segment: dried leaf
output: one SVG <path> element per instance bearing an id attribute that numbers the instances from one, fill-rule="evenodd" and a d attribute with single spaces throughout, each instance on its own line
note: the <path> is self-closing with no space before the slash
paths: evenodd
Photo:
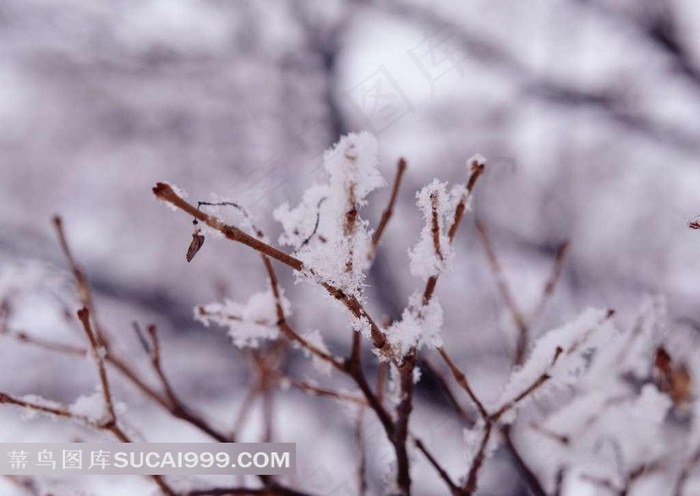
<path id="1" fill-rule="evenodd" d="M 206 238 L 197 231 L 192 236 L 192 240 L 187 251 L 186 258 L 188 262 L 192 262 L 191 261 L 201 248 Z"/>

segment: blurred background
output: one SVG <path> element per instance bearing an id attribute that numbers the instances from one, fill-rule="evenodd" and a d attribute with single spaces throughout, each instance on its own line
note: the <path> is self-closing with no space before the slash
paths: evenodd
<path id="1" fill-rule="evenodd" d="M 146 367 L 147 361 L 131 323 L 156 323 L 161 330 L 166 368 L 180 393 L 214 423 L 230 430 L 252 379 L 246 359 L 230 345 L 223 329 L 204 328 L 192 319 L 192 307 L 227 297 L 242 300 L 266 287 L 259 257 L 243 247 L 210 236 L 192 264 L 184 260 L 192 232 L 190 219 L 162 208 L 150 192 L 156 181 L 170 181 L 187 191 L 191 200 L 231 199 L 244 205 L 273 241 L 280 232 L 271 212 L 284 201 L 296 206 L 304 189 L 323 176 L 322 152 L 346 132 L 368 130 L 379 137 L 383 174 L 390 183 L 399 157 L 406 157 L 408 169 L 395 214 L 368 280 L 370 307 L 377 318 L 396 319 L 420 281 L 407 272 L 407 249 L 416 242 L 422 221 L 414 202 L 415 191 L 435 178 L 464 183 L 467 158 L 479 152 L 490 161 L 461 234 L 454 268 L 437 292 L 446 314 L 444 340 L 484 397 L 495 397 L 508 372 L 516 329 L 503 305 L 473 224 L 477 217 L 488 229 L 517 302 L 526 314 L 535 309 L 560 242 L 571 242 L 559 285 L 535 327 L 537 333 L 559 324 L 590 305 L 616 309 L 620 326 L 630 323 L 644 295 L 666 296 L 671 320 L 693 332 L 700 330 L 700 236 L 687 225 L 700 211 L 700 4 L 693 0 L 578 0 L 518 2 L 400 0 L 303 2 L 189 0 L 95 1 L 2 0 L 0 12 L 0 295 L 9 307 L 8 326 L 67 343 L 81 343 L 81 336 L 62 311 L 78 309 L 71 280 L 51 227 L 51 216 L 61 213 L 72 246 L 93 287 L 102 322 L 125 357 Z M 300 484 L 320 494 L 355 494 L 353 422 L 335 402 L 292 392 L 278 394 L 274 437 L 299 444 Z M 95 388 L 95 376 L 87 365 L 0 337 L 0 391 L 71 401 Z M 459 426 L 433 381 L 419 382 L 415 428 L 432 442 L 452 472 L 459 475 L 464 464 Z M 280 267 L 279 273 L 294 307 L 295 327 L 321 330 L 332 350 L 346 351 L 349 332 L 344 312 Z M 118 384 L 117 395 L 127 406 L 127 420 L 149 441 L 207 439 L 191 428 L 166 417 L 128 385 Z M 14 410 L 0 409 L 2 441 L 85 439 L 92 434 L 56 422 L 22 421 Z M 54 494 L 149 494 L 153 483 L 139 477 L 105 489 L 104 480 L 44 481 Z M 507 456 L 498 455 L 483 474 L 482 494 L 528 494 Z M 372 491 L 381 492 L 381 476 L 392 456 L 379 444 L 369 466 Z M 388 187 L 373 194 L 361 215 L 375 224 L 390 194 Z M 444 494 L 430 469 L 419 465 L 416 494 Z M 255 441 L 261 427 L 254 414 L 242 438 Z M 13 482 L 1 481 L 2 494 L 25 494 Z M 320 384 L 335 384 L 335 378 L 317 377 Z M 306 364 L 291 364 L 302 375 Z"/>

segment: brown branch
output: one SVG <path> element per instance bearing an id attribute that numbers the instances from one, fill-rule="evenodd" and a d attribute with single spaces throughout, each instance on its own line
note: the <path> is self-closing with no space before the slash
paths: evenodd
<path id="1" fill-rule="evenodd" d="M 227 225 L 214 216 L 212 216 L 198 209 L 180 197 L 169 184 L 163 183 L 157 183 L 153 190 L 154 195 L 159 199 L 169 203 L 182 210 L 191 216 L 225 235 L 229 239 L 241 243 L 250 247 L 257 251 L 277 260 L 295 270 L 300 271 L 304 269 L 303 263 L 294 257 L 285 253 L 280 250 L 273 247 L 246 233 L 242 230 L 234 226 Z"/>
<path id="2" fill-rule="evenodd" d="M 392 439 L 397 458 L 397 484 L 399 489 L 403 495 L 409 495 L 411 483 L 410 472 L 410 465 L 406 443 L 408 438 L 408 426 L 410 417 L 413 407 L 413 373 L 417 360 L 416 351 L 412 350 L 399 367 L 401 398 L 396 410 L 396 419 Z"/>
<path id="3" fill-rule="evenodd" d="M 7 404 L 16 406 L 27 410 L 39 412 L 60 418 L 73 420 L 78 422 L 85 426 L 98 431 L 104 431 L 112 433 L 120 442 L 129 443 L 132 441 L 116 423 L 116 417 L 112 417 L 109 421 L 97 423 L 88 417 L 83 415 L 77 415 L 64 406 L 50 406 L 24 400 L 20 399 L 4 393 L 0 393 L 0 404 Z M 156 475 L 148 476 L 153 479 L 163 492 L 165 494 L 169 496 L 176 496 L 175 492 L 164 480 L 162 476 Z"/>
<path id="4" fill-rule="evenodd" d="M 476 228 L 488 259 L 490 269 L 495 279 L 500 296 L 509 311 L 518 330 L 518 339 L 515 352 L 514 363 L 517 366 L 522 365 L 527 350 L 529 329 L 528 325 L 524 316 L 518 307 L 513 297 L 509 286 L 506 281 L 498 258 L 486 227 L 482 222 L 476 221 Z"/>
<path id="5" fill-rule="evenodd" d="M 83 306 L 92 310 L 92 297 L 87 280 L 83 272 L 78 265 L 74 257 L 67 240 L 63 226 L 63 222 L 61 217 L 57 215 L 53 217 L 53 222 L 58 238 L 60 246 L 69 264 L 70 268 L 78 287 L 79 297 Z"/>
<path id="6" fill-rule="evenodd" d="M 160 200 L 169 203 L 223 234 L 229 239 L 246 245 L 260 253 L 278 261 L 299 272 L 307 270 L 302 261 L 275 248 L 246 233 L 237 227 L 225 224 L 217 218 L 201 211 L 180 197 L 168 183 L 157 183 L 153 190 L 154 195 Z M 345 305 L 354 316 L 359 319 L 366 318 L 370 325 L 371 334 L 374 346 L 385 353 L 390 354 L 391 350 L 385 337 L 377 325 L 362 306 L 356 297 L 345 294 L 342 290 L 333 286 L 326 282 L 320 282 L 321 286 L 335 298 Z M 309 270 L 310 275 L 315 275 L 313 271 Z"/>
<path id="7" fill-rule="evenodd" d="M 0 336 L 4 335 L 19 342 L 19 343 L 32 345 L 45 350 L 73 356 L 85 356 L 87 353 L 87 349 L 67 344 L 60 343 L 36 337 L 22 331 L 15 332 L 7 330 L 9 331 L 0 334 Z"/>
<path id="8" fill-rule="evenodd" d="M 553 294 L 561 275 L 565 258 L 569 248 L 569 243 L 564 241 L 558 248 L 555 254 L 551 272 L 546 282 L 537 308 L 530 319 L 530 324 L 536 320 L 542 313 L 546 305 Z"/>
<path id="9" fill-rule="evenodd" d="M 43 405 L 39 403 L 24 400 L 5 393 L 0 393 L 0 404 L 4 404 L 13 405 L 28 410 L 42 413 L 68 419 L 76 420 L 86 426 L 98 429 L 101 427 L 89 418 L 82 415 L 76 415 L 67 408 L 63 406 L 55 406 Z"/>
<path id="10" fill-rule="evenodd" d="M 453 242 L 470 198 L 473 193 L 474 188 L 479 178 L 483 173 L 486 165 L 475 160 L 471 163 L 471 173 L 466 186 L 466 190 L 456 208 L 454 218 L 448 232 L 448 237 L 450 244 Z M 429 278 L 423 293 L 423 304 L 427 305 L 431 299 L 437 283 L 438 275 L 434 275 Z"/>
<path id="11" fill-rule="evenodd" d="M 458 384 L 462 387 L 475 405 L 482 418 L 486 419 L 490 416 L 483 404 L 476 395 L 472 389 L 465 375 L 456 365 L 447 352 L 444 347 L 439 347 L 438 351 L 450 370 Z"/>
<path id="12" fill-rule="evenodd" d="M 551 439 L 563 445 L 567 445 L 571 442 L 569 436 L 557 433 L 551 430 L 545 428 L 539 424 L 533 422 L 529 425 L 534 431 L 539 433 L 550 439 Z"/>
<path id="13" fill-rule="evenodd" d="M 348 209 L 346 212 L 343 233 L 346 239 L 351 240 L 351 238 L 355 232 L 358 213 L 358 207 L 356 199 L 355 189 L 356 185 L 353 181 L 348 185 L 347 196 Z M 345 267 L 345 271 L 349 273 L 353 271 L 354 244 L 351 242 L 347 244 L 348 250 Z"/>
<path id="14" fill-rule="evenodd" d="M 512 400 L 505 404 L 493 414 L 491 414 L 491 418 L 495 421 L 499 420 L 502 415 L 506 413 L 524 399 L 535 391 L 551 378 L 546 372 L 540 376 L 527 388 Z"/>
<path id="15" fill-rule="evenodd" d="M 458 401 L 455 396 L 444 375 L 437 370 L 427 358 L 423 357 L 421 363 L 423 367 L 439 384 L 441 389 L 447 398 L 449 403 L 463 420 L 469 425 L 474 424 L 474 417 L 466 411 Z"/>
<path id="16" fill-rule="evenodd" d="M 369 406 L 366 400 L 360 397 L 330 389 L 314 385 L 304 381 L 293 378 L 277 371 L 271 370 L 270 373 L 274 375 L 280 382 L 287 382 L 290 386 L 310 394 L 318 396 L 332 398 L 338 400 L 356 404 L 365 407 Z"/>
<path id="17" fill-rule="evenodd" d="M 413 437 L 413 440 L 416 447 L 426 458 L 450 489 L 451 493 L 456 496 L 461 494 L 460 488 L 450 477 L 446 471 L 437 461 L 434 457 L 427 449 L 424 444 L 420 439 Z"/>
<path id="18" fill-rule="evenodd" d="M 486 458 L 486 452 L 490 438 L 493 426 L 492 422 L 486 422 L 484 429 L 484 433 L 480 445 L 469 470 L 466 481 L 463 488 L 466 495 L 471 495 L 477 490 L 478 476 L 479 472 Z"/>
<path id="19" fill-rule="evenodd" d="M 373 260 L 379 243 L 388 223 L 392 216 L 395 205 L 397 200 L 400 187 L 407 165 L 406 160 L 402 157 L 397 164 L 397 169 L 393 184 L 390 198 L 387 206 L 382 215 L 377 228 L 372 237 L 372 244 L 369 256 L 370 260 Z"/>
<path id="20" fill-rule="evenodd" d="M 97 366 L 104 400 L 107 409 L 108 417 L 108 424 L 116 423 L 116 417 L 112 395 L 104 361 L 104 354 L 106 351 L 98 342 L 96 335 L 92 328 L 90 321 L 90 312 L 87 307 L 83 307 L 77 314 L 87 337 Z"/>
<path id="21" fill-rule="evenodd" d="M 250 387 L 247 392 L 244 398 L 240 409 L 236 417 L 232 431 L 228 441 L 232 442 L 236 442 L 237 438 L 247 419 L 253 405 L 259 393 L 258 389 L 254 387 Z"/>
<path id="22" fill-rule="evenodd" d="M 435 253 L 440 260 L 444 260 L 444 256 L 442 252 L 440 240 L 440 228 L 438 207 L 439 207 L 437 194 L 433 193 L 430 197 L 431 201 L 431 233 L 433 242 L 433 246 Z"/>

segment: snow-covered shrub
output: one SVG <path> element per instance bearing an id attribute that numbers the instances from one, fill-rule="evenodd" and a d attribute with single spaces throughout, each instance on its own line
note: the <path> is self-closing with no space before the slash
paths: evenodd
<path id="1" fill-rule="evenodd" d="M 382 323 L 369 313 L 365 282 L 394 208 L 407 162 L 400 160 L 388 204 L 375 229 L 361 215 L 371 193 L 387 184 L 380 172 L 378 142 L 370 133 L 358 133 L 344 137 L 324 155 L 325 179 L 306 190 L 297 206 L 283 205 L 273 212 L 283 231 L 278 242 L 290 252 L 276 248 L 254 224 L 248 212 L 232 200 L 190 204 L 178 188 L 161 182 L 152 190 L 159 200 L 195 218 L 195 248 L 187 251 L 188 262 L 198 253 L 210 231 L 248 247 L 261 257 L 268 282 L 244 303 L 226 300 L 195 307 L 196 320 L 226 328 L 236 348 L 250 357 L 259 381 L 254 392 L 269 399 L 272 389 L 298 389 L 315 396 L 335 398 L 353 420 L 361 453 L 357 484 L 360 491 L 367 485 L 364 426 L 372 418 L 392 455 L 385 474 L 386 492 L 405 496 L 412 493 L 412 477 L 419 462 L 430 467 L 444 484 L 444 494 L 467 495 L 476 493 L 484 467 L 500 447 L 508 450 L 533 494 L 603 494 L 688 496 L 700 490 L 693 468 L 700 460 L 699 404 L 696 382 L 700 360 L 700 349 L 691 341 L 679 337 L 668 323 L 661 298 L 646 302 L 634 327 L 618 329 L 612 309 L 589 309 L 533 340 L 529 328 L 533 321 L 516 307 L 483 224 L 477 226 L 505 305 L 520 329 L 518 350 L 507 378 L 486 400 L 477 394 L 468 376 L 450 355 L 449 340 L 442 334 L 446 319 L 435 292 L 441 278 L 450 277 L 449 269 L 456 254 L 453 244 L 486 162 L 478 155 L 467 160 L 464 183 L 451 186 L 436 179 L 416 193 L 417 215 L 424 223 L 413 246 L 407 246 L 407 267 L 421 286 L 413 292 L 399 320 Z M 116 371 L 173 416 L 220 442 L 235 438 L 206 420 L 197 409 L 183 403 L 163 371 L 161 352 L 155 326 L 137 330 L 160 385 L 153 387 L 113 346 L 95 317 L 90 290 L 68 247 L 59 219 L 55 223 L 78 288 L 81 310 L 77 313 L 88 343 L 84 348 L 62 345 L 10 329 L 3 319 L 2 334 L 30 344 L 90 358 L 99 378 L 97 392 L 81 397 L 68 407 L 36 396 L 16 397 L 0 392 L 0 402 L 21 408 L 25 412 L 66 418 L 125 442 L 132 440 L 123 425 L 124 408 L 114 400 L 109 377 Z M 412 413 L 422 398 L 413 391 L 425 372 L 450 391 L 454 382 L 472 406 L 468 411 L 453 400 L 454 414 L 468 425 L 453 437 L 462 442 L 464 464 L 456 470 L 447 470 L 434 446 L 413 431 Z M 317 286 L 346 310 L 345 323 L 352 345 L 346 354 L 330 350 L 323 329 L 296 331 L 291 305 L 276 275 L 276 264 L 292 270 L 300 283 Z M 307 494 L 305 487 L 292 488 L 294 482 L 261 477 L 258 488 L 240 486 L 198 490 L 195 494 Z M 323 378 L 335 373 L 353 387 L 334 388 L 290 371 L 284 364 L 288 353 L 310 361 Z M 556 255 L 554 270 L 543 291 L 541 307 L 554 289 L 565 254 L 565 244 Z M 228 224 L 204 207 L 234 207 L 244 221 L 238 225 Z M 188 494 L 164 478 L 152 477 L 164 494 Z M 271 439 L 271 410 L 266 410 L 265 440 Z M 441 368 L 430 364 L 440 359 Z M 243 412 L 237 425 L 246 421 Z"/>

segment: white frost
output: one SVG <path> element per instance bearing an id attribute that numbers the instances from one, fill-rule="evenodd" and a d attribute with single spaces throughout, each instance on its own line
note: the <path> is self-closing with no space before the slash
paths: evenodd
<path id="1" fill-rule="evenodd" d="M 442 345 L 442 338 L 440 332 L 443 322 L 443 312 L 438 300 L 434 296 L 426 306 L 422 306 L 422 293 L 416 292 L 410 298 L 408 307 L 403 311 L 401 320 L 391 325 L 386 331 L 386 335 L 394 350 L 401 356 L 405 356 L 413 348 L 419 349 L 423 346 L 436 348 Z"/>
<path id="2" fill-rule="evenodd" d="M 255 348 L 259 346 L 259 340 L 275 339 L 278 335 L 276 302 L 272 290 L 254 293 L 246 303 L 242 303 L 226 300 L 222 303 L 214 303 L 196 307 L 194 312 L 195 318 L 207 326 L 212 323 L 228 328 L 228 333 L 237 347 L 242 348 L 250 347 Z M 290 305 L 283 292 L 280 287 L 280 295 L 283 311 L 285 318 L 291 314 Z"/>
<path id="3" fill-rule="evenodd" d="M 279 243 L 291 246 L 296 250 L 295 255 L 303 261 L 307 270 L 304 275 L 328 283 L 352 295 L 359 296 L 363 288 L 364 272 L 368 266 L 368 254 L 371 247 L 371 234 L 367 222 L 357 215 L 357 210 L 366 204 L 368 193 L 386 184 L 378 169 L 378 142 L 371 134 L 364 132 L 357 134 L 350 134 L 344 137 L 324 155 L 324 166 L 327 173 L 327 183 L 314 185 L 305 192 L 299 205 L 295 209 L 284 203 L 274 213 L 274 218 L 281 223 L 284 231 L 279 239 Z"/>
<path id="4" fill-rule="evenodd" d="M 104 421 L 107 417 L 107 412 L 104 398 L 102 392 L 98 391 L 90 395 L 84 395 L 77 398 L 75 402 L 69 406 L 69 409 L 74 415 L 86 417 L 91 420 L 97 423 Z"/>
<path id="5" fill-rule="evenodd" d="M 446 189 L 447 184 L 434 179 L 430 184 L 419 191 L 416 196 L 419 209 L 423 212 L 424 224 L 417 244 L 409 250 L 410 270 L 412 274 L 427 280 L 430 277 L 442 273 L 448 265 L 453 256 L 447 233 L 448 226 L 457 202 L 453 202 Z M 434 225 L 436 221 L 438 230 L 437 247 L 434 232 Z M 463 190 L 457 190 L 461 197 Z"/>

